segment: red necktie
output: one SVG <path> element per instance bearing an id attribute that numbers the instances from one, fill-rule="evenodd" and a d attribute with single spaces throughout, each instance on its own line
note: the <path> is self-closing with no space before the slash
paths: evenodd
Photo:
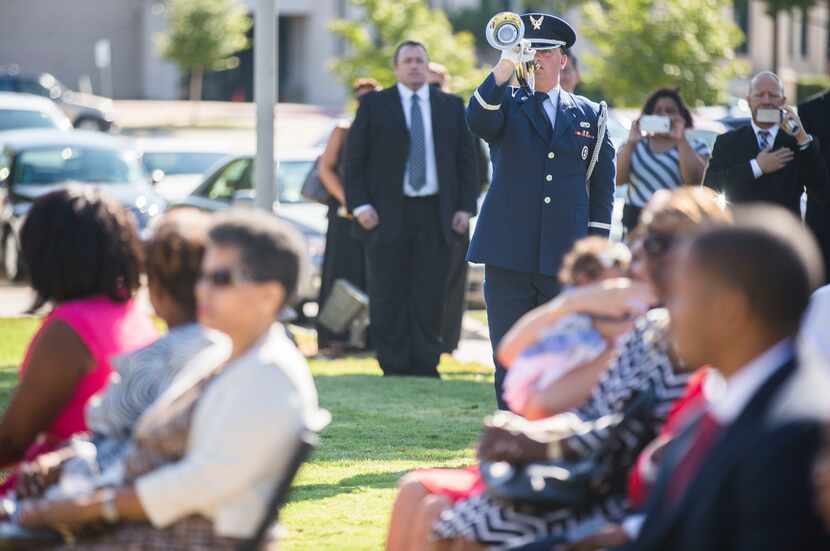
<path id="1" fill-rule="evenodd" d="M 692 442 L 686 453 L 676 466 L 668 483 L 667 496 L 670 504 L 676 504 L 684 494 L 688 486 L 698 471 L 716 438 L 721 428 L 714 416 L 707 412 L 701 418 L 695 430 Z"/>

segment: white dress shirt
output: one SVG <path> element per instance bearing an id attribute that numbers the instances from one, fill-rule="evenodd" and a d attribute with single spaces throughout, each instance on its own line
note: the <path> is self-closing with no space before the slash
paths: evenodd
<path id="1" fill-rule="evenodd" d="M 417 94 L 419 98 L 419 107 L 421 111 L 424 128 L 424 132 L 426 163 L 426 184 L 419 190 L 413 189 L 409 184 L 409 165 L 408 161 L 404 171 L 403 188 L 406 197 L 420 197 L 434 195 L 439 192 L 435 151 L 432 123 L 429 85 L 425 84 L 415 92 L 398 82 L 397 84 L 407 129 L 411 129 L 411 114 L 412 96 Z M 353 211 L 354 216 L 358 216 L 370 206 L 369 204 L 357 206 Z"/>
<path id="2" fill-rule="evenodd" d="M 249 351 L 226 365 L 220 375 L 210 383 L 198 401 L 192 420 L 186 455 L 179 461 L 158 468 L 138 478 L 135 484 L 136 493 L 153 526 L 166 527 L 192 514 L 199 514 L 211 520 L 216 534 L 227 537 L 246 538 L 252 536 L 262 519 L 278 479 L 283 476 L 296 449 L 300 429 L 313 425 L 315 416 L 319 414 L 316 390 L 306 361 L 287 337 L 283 327 L 276 323 Z M 214 347 L 194 359 L 194 370 L 189 365 L 138 422 L 136 433 L 141 434 L 142 422 L 161 408 L 169 407 L 170 403 L 227 358 L 229 350 Z"/>
<path id="3" fill-rule="evenodd" d="M 433 195 L 438 193 L 438 182 L 432 125 L 429 84 L 425 84 L 415 92 L 400 83 L 397 83 L 407 127 L 411 129 L 411 108 L 413 95 L 417 95 L 419 99 L 419 107 L 421 111 L 424 128 L 426 163 L 426 184 L 419 190 L 413 189 L 409 184 L 409 162 L 404 173 L 404 195 L 411 197 L 417 197 Z"/>
<path id="4" fill-rule="evenodd" d="M 779 129 L 779 125 L 774 125 L 771 127 L 766 129 L 762 129 L 755 124 L 754 120 L 751 120 L 751 125 L 756 138 L 756 142 L 760 145 L 759 132 L 766 131 L 770 133 L 770 138 L 769 136 L 767 151 L 771 150 L 776 139 Z M 756 159 L 752 159 L 750 162 L 754 177 L 759 178 L 764 174 Z"/>
<path id="5" fill-rule="evenodd" d="M 555 129 L 555 125 L 557 117 L 557 113 L 560 99 L 560 88 L 558 86 L 547 92 L 548 98 L 543 101 L 542 105 L 551 123 L 551 128 Z"/>
<path id="6" fill-rule="evenodd" d="M 793 340 L 788 338 L 781 341 L 762 354 L 732 375 L 722 387 L 722 391 L 716 396 L 706 396 L 710 403 L 709 410 L 721 426 L 727 426 L 736 420 L 766 381 L 784 364 L 793 358 L 795 352 Z"/>

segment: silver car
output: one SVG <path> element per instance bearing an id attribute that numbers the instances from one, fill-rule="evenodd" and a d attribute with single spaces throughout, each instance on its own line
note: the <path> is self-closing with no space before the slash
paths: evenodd
<path id="1" fill-rule="evenodd" d="M 313 312 L 304 312 L 302 306 L 306 303 L 315 303 L 318 297 L 327 226 L 327 206 L 305 200 L 300 193 L 304 181 L 320 152 L 319 148 L 309 150 L 281 151 L 276 162 L 276 185 L 279 192 L 279 203 L 275 210 L 275 214 L 289 222 L 299 230 L 306 240 L 311 268 L 311 276 L 299 289 L 300 311 L 313 316 Z M 189 206 L 212 212 L 221 211 L 233 205 L 251 205 L 254 198 L 254 157 L 249 155 L 233 156 L 214 168 L 188 197 L 172 204 L 171 208 Z"/>
<path id="2" fill-rule="evenodd" d="M 38 197 L 71 184 L 80 184 L 93 186 L 111 195 L 133 213 L 142 232 L 146 231 L 151 220 L 166 208 L 166 202 L 155 193 L 139 162 L 138 155 L 125 141 L 99 132 L 78 131 L 66 132 L 51 130 L 22 130 L 0 134 L 0 233 L 2 241 L 3 263 L 7 278 L 13 281 L 25 277 L 26 268 L 21 259 L 19 233 L 24 219 L 33 201 Z"/>

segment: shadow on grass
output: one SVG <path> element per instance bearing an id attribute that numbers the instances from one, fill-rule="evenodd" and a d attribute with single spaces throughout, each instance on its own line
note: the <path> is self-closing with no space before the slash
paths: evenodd
<path id="1" fill-rule="evenodd" d="M 353 476 L 331 484 L 310 484 L 295 486 L 292 491 L 290 502 L 295 503 L 331 498 L 340 495 L 353 493 L 368 489 L 385 489 L 395 487 L 399 479 L 409 471 L 403 471 L 376 473 L 369 473 Z"/>

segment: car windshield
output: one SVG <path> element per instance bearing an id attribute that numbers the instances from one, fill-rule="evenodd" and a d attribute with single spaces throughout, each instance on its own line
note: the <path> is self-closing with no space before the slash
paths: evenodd
<path id="1" fill-rule="evenodd" d="M 78 146 L 51 146 L 30 149 L 19 153 L 14 162 L 14 183 L 20 185 L 51 185 L 69 181 L 96 183 L 123 183 L 136 181 L 142 179 L 142 171 L 135 155 L 110 149 Z"/>
<path id="2" fill-rule="evenodd" d="M 154 152 L 152 153 L 144 153 L 142 161 L 147 174 L 151 174 L 160 169 L 166 176 L 190 174 L 200 174 L 204 173 L 220 160 L 228 155 L 218 152 Z"/>
<path id="3" fill-rule="evenodd" d="M 30 128 L 58 128 L 55 122 L 45 113 L 32 110 L 0 109 L 0 131 Z"/>

